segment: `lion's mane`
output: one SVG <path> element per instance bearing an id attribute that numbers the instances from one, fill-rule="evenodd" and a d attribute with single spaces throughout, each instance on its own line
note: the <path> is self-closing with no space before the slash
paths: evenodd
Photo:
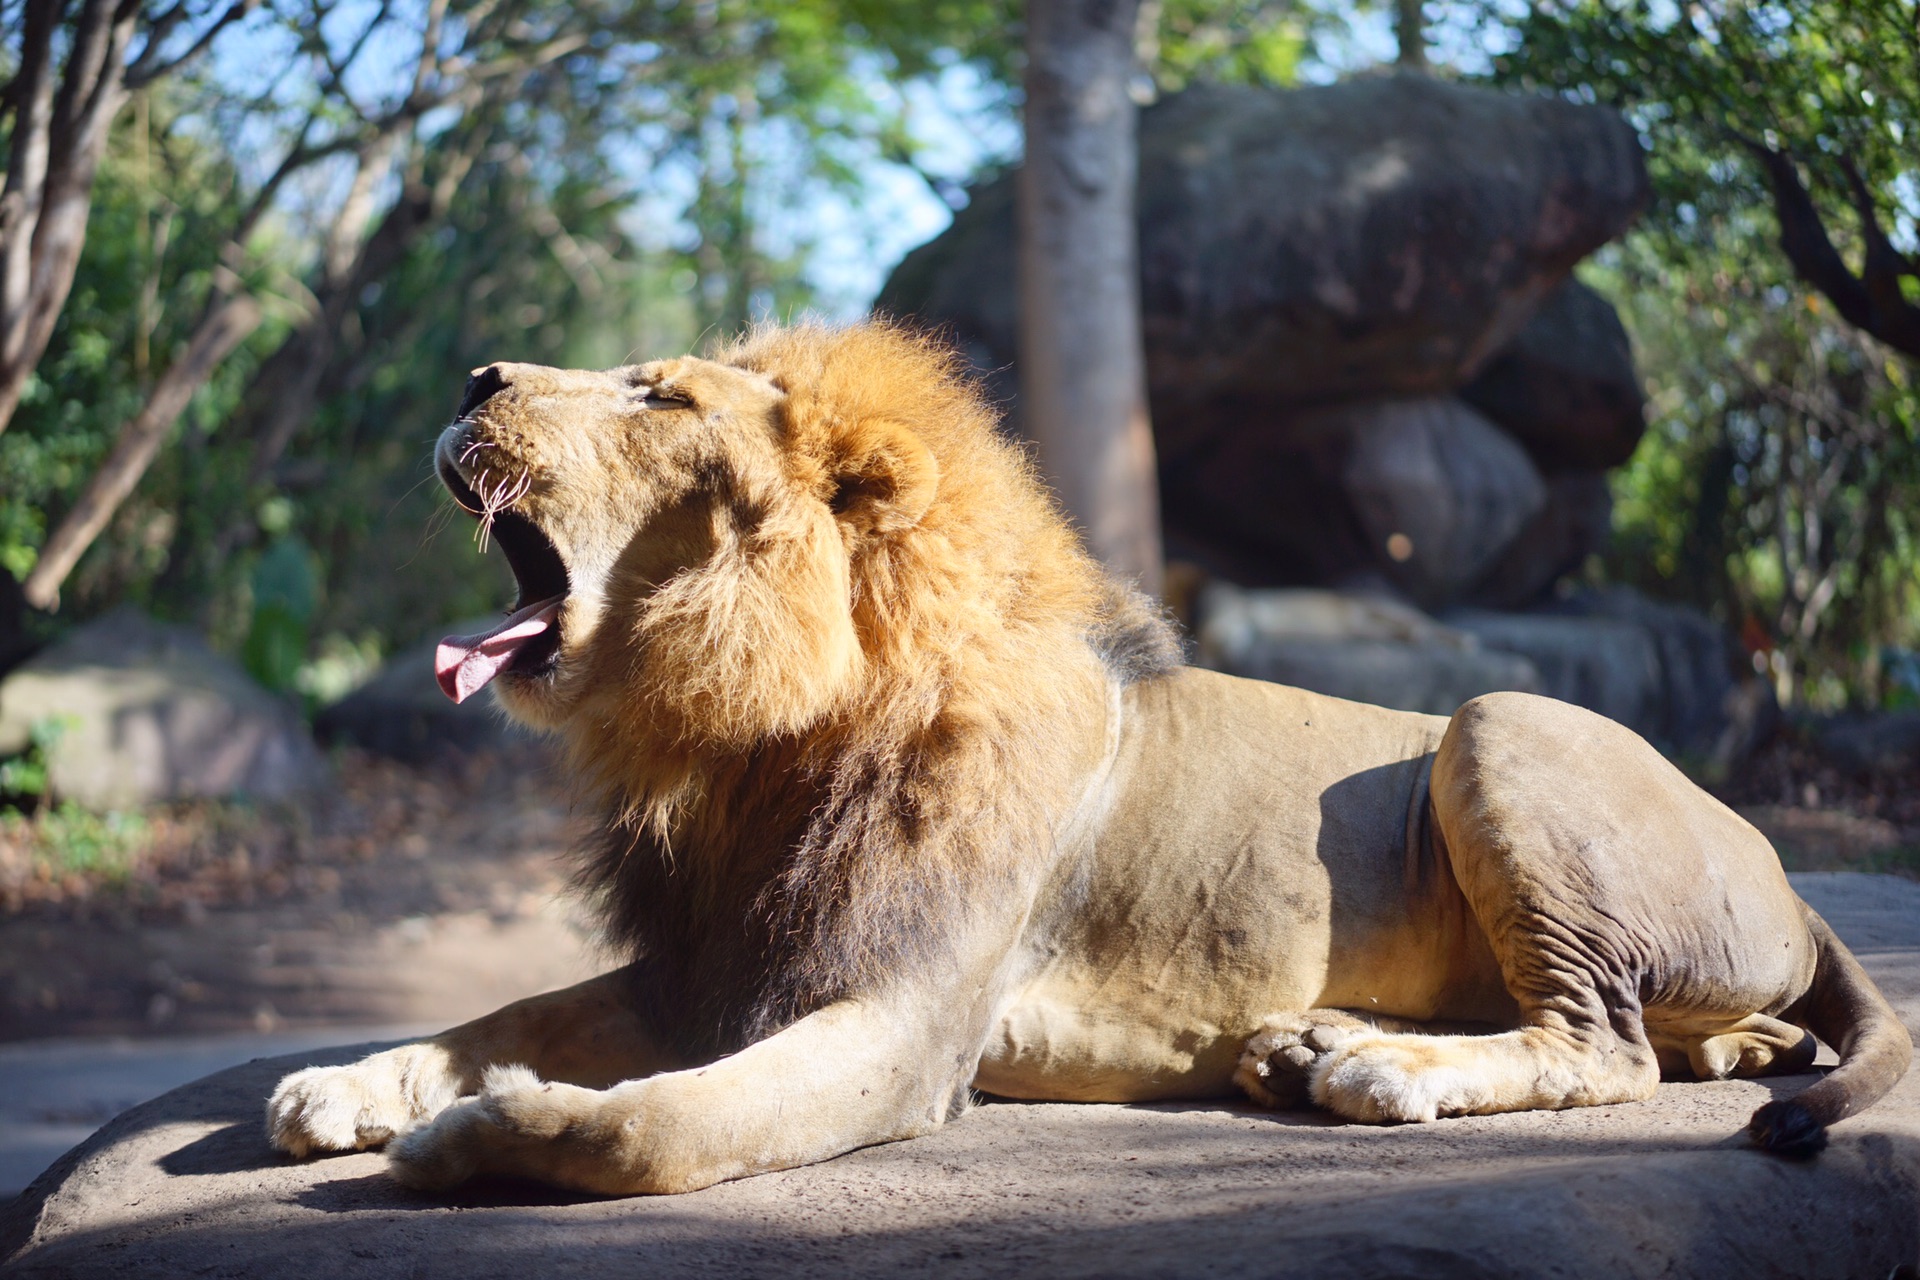
<path id="1" fill-rule="evenodd" d="M 1094 564 L 947 345 L 888 323 L 755 331 L 714 358 L 767 375 L 787 393 L 776 423 L 792 493 L 823 500 L 844 518 L 826 527 L 763 491 L 748 493 L 731 465 L 709 477 L 707 555 L 634 601 L 626 679 L 568 732 L 569 765 L 604 820 L 579 872 L 612 941 L 641 963 L 638 998 L 662 1027 L 678 1028 L 689 1056 L 734 1050 L 891 969 L 940 965 L 973 900 L 1015 889 L 1047 849 L 1049 816 L 1028 780 L 1062 776 L 1063 716 L 1085 715 L 1090 682 L 1145 679 L 1179 665 L 1179 644 L 1157 611 Z"/>

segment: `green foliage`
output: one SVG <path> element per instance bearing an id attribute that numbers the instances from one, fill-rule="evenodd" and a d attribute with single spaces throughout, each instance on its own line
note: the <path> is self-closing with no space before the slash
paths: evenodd
<path id="1" fill-rule="evenodd" d="M 145 115 L 131 112 L 118 121 L 96 185 L 87 247 L 57 329 L 0 446 L 0 567 L 24 578 L 53 522 L 67 508 L 110 449 L 122 424 L 139 410 L 154 376 L 189 334 L 235 212 L 233 167 L 225 155 L 191 132 L 145 129 Z M 125 598 L 176 616 L 191 616 L 157 587 L 183 523 L 235 496 L 179 455 L 201 453 L 236 404 L 251 367 L 287 333 L 284 323 L 268 323 L 195 395 L 177 430 L 178 447 L 169 450 L 82 565 L 64 593 L 69 615 L 86 616 Z"/>
<path id="2" fill-rule="evenodd" d="M 73 727 L 73 718 L 64 716 L 50 716 L 38 720 L 30 726 L 28 747 L 20 756 L 0 762 L 0 809 L 31 808 L 44 802 L 50 791 L 50 755 L 60 739 Z"/>
<path id="3" fill-rule="evenodd" d="M 1648 440 L 1616 481 L 1616 541 L 1607 566 L 1614 577 L 1712 609 L 1764 655 L 1782 696 L 1822 707 L 1899 701 L 1901 653 L 1920 637 L 1920 408 L 1912 364 L 1839 318 L 1833 304 L 1795 274 L 1777 244 L 1780 228 L 1758 150 L 1791 155 L 1837 246 L 1859 268 L 1862 201 L 1900 235 L 1913 236 L 1916 191 L 1912 143 L 1920 118 L 1920 46 L 1912 0 L 1717 2 L 1677 6 L 1634 0 L 1572 0 L 1532 6 L 1512 24 L 1513 51 L 1496 60 L 1496 80 L 1619 105 L 1646 137 L 1655 198 L 1640 228 L 1600 260 L 1594 278 L 1622 307 L 1650 393 Z"/>
<path id="4" fill-rule="evenodd" d="M 251 577 L 252 621 L 242 649 L 242 662 L 255 679 L 270 689 L 285 691 L 293 689 L 307 660 L 310 642 L 310 626 L 319 601 L 319 571 L 312 551 L 298 535 L 283 533 L 255 560 Z"/>
<path id="5" fill-rule="evenodd" d="M 1607 561 L 1610 577 L 1707 607 L 1768 655 L 1779 690 L 1816 706 L 1885 702 L 1900 686 L 1886 677 L 1885 650 L 1920 638 L 1920 440 L 1909 364 L 1835 318 L 1825 300 L 1799 286 L 1762 252 L 1711 262 L 1701 253 L 1674 260 L 1643 236 L 1607 254 L 1593 281 L 1617 299 L 1632 333 L 1649 396 L 1649 434 L 1629 466 L 1616 475 L 1615 539 Z"/>
<path id="6" fill-rule="evenodd" d="M 0 841 L 26 846 L 32 861 L 56 878 L 75 874 L 108 885 L 123 883 L 129 877 L 151 840 L 150 825 L 141 814 L 117 812 L 96 814 L 70 801 L 42 809 L 30 816 L 11 810 L 0 810 Z"/>
<path id="7" fill-rule="evenodd" d="M 1148 15 L 1153 31 L 1146 59 L 1158 88 L 1171 93 L 1196 82 L 1248 84 L 1281 87 L 1293 84 L 1310 44 L 1310 33 L 1316 17 L 1306 6 L 1269 0 L 1161 0 Z"/>
<path id="8" fill-rule="evenodd" d="M 1916 210 L 1914 143 L 1920 126 L 1920 36 L 1913 0 L 1725 0 L 1676 5 L 1660 0 L 1551 0 L 1531 7 L 1513 25 L 1514 51 L 1496 60 L 1497 76 L 1506 81 L 1614 103 L 1628 110 L 1652 142 L 1651 164 L 1660 200 L 1653 217 L 1672 233 L 1769 202 L 1766 183 L 1750 152 L 1753 144 L 1789 152 L 1809 174 L 1834 228 L 1850 225 L 1854 199 L 1845 168 L 1853 167 L 1884 212 L 1892 212 L 1910 228 Z"/>

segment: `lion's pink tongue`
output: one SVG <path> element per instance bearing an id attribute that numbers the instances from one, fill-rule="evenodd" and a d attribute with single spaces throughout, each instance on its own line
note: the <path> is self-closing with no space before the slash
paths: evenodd
<path id="1" fill-rule="evenodd" d="M 556 596 L 529 605 L 515 612 L 493 631 L 473 636 L 450 636 L 440 640 L 435 657 L 436 678 L 443 692 L 456 703 L 462 702 L 494 679 L 524 645 L 550 628 L 565 596 Z"/>

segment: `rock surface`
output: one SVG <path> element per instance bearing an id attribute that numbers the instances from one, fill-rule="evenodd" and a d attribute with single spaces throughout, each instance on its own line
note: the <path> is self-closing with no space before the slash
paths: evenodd
<path id="1" fill-rule="evenodd" d="M 1647 197 L 1647 178 L 1636 138 L 1616 112 L 1557 99 L 1503 94 L 1416 76 L 1376 76 L 1284 92 L 1206 85 L 1169 97 L 1141 114 L 1139 200 L 1142 300 L 1153 414 L 1164 452 L 1273 408 L 1360 396 L 1413 396 L 1446 392 L 1466 381 L 1516 334 L 1577 261 L 1624 229 Z M 1012 176 L 982 189 L 944 235 L 908 255 L 878 297 L 877 309 L 951 327 L 982 371 L 1009 365 L 1017 352 Z"/>
<path id="2" fill-rule="evenodd" d="M 1171 96 L 1142 114 L 1139 213 L 1144 339 L 1169 551 L 1251 586 L 1393 582 L 1426 606 L 1530 601 L 1605 539 L 1602 469 L 1626 459 L 1642 430 L 1641 397 L 1623 327 L 1603 298 L 1566 278 L 1575 262 L 1625 228 L 1647 195 L 1646 173 L 1632 130 L 1611 110 L 1553 99 L 1494 93 L 1424 77 L 1384 75 L 1285 92 L 1205 86 Z M 881 293 L 875 309 L 937 325 L 957 341 L 1018 430 L 1015 186 L 1011 175 L 981 187 L 943 235 L 906 256 Z M 1382 542 L 1396 531 L 1413 537 L 1410 555 L 1388 555 Z M 1474 378 L 1470 405 L 1451 394 Z"/>
<path id="3" fill-rule="evenodd" d="M 1537 314 L 1473 381 L 1460 390 L 1462 398 L 1523 443 L 1543 469 L 1606 469 L 1627 462 L 1645 431 L 1644 401 L 1627 332 L 1611 304 L 1578 280 L 1568 279 L 1549 295 Z"/>
<path id="4" fill-rule="evenodd" d="M 47 753 L 52 795 L 102 809 L 175 799 L 236 796 L 279 797 L 320 784 L 326 767 L 296 712 L 186 629 L 160 624 L 125 606 L 87 624 L 15 669 L 0 685 L 0 756 L 26 750 L 37 727 L 58 721 L 63 727 Z"/>
<path id="5" fill-rule="evenodd" d="M 1540 674 L 1538 692 L 1597 711 L 1645 735 L 1661 723 L 1661 703 L 1667 683 L 1655 639 L 1645 628 L 1625 620 L 1545 614 L 1462 612 L 1448 614 L 1447 622 L 1478 638 L 1486 648 L 1524 656 Z"/>
<path id="6" fill-rule="evenodd" d="M 1831 1147 L 1812 1163 L 1792 1164 L 1748 1150 L 1737 1135 L 1756 1104 L 1806 1086 L 1810 1077 L 1663 1086 L 1648 1103 L 1379 1127 L 1339 1123 L 1311 1113 L 1267 1113 L 1234 1103 L 1140 1106 L 986 1104 L 933 1136 L 672 1199 L 584 1200 L 517 1183 L 477 1186 L 448 1199 L 407 1193 L 387 1180 L 375 1153 L 290 1164 L 269 1153 L 260 1132 L 261 1101 L 280 1074 L 304 1064 L 350 1060 L 366 1046 L 250 1063 L 191 1085 L 118 1117 L 0 1212 L 0 1253 L 17 1277 L 326 1275 L 342 1277 L 709 1276 L 1253 1276 L 1386 1277 L 1684 1276 L 1881 1277 L 1920 1261 L 1920 1075 L 1911 1075 L 1874 1109 L 1835 1128 Z M 1912 1026 L 1920 1022 L 1920 884 L 1847 873 L 1795 877 L 1796 886 L 1846 938 Z"/>
<path id="7" fill-rule="evenodd" d="M 1541 674 L 1525 656 L 1488 649 L 1470 632 L 1443 625 L 1416 609 L 1388 598 L 1305 589 L 1242 591 L 1223 583 L 1205 587 L 1196 606 L 1196 659 L 1200 664 L 1241 676 L 1284 683 L 1351 700 L 1430 714 L 1450 714 L 1470 698 L 1496 691 L 1543 692 Z"/>
<path id="8" fill-rule="evenodd" d="M 1731 639 L 1709 619 L 1684 608 L 1653 602 L 1624 587 L 1585 592 L 1532 612 L 1453 610 L 1436 617 L 1378 595 L 1306 589 L 1247 590 L 1214 582 L 1195 601 L 1196 660 L 1236 675 L 1288 683 L 1329 695 L 1430 714 L 1450 714 L 1471 697 L 1500 690 L 1538 693 L 1589 708 L 1625 724 L 1665 751 L 1716 768 L 1742 758 L 1769 726 L 1774 709 L 1765 682 L 1738 676 Z"/>
<path id="9" fill-rule="evenodd" d="M 1547 489 L 1522 448 L 1462 402 L 1449 398 L 1374 403 L 1348 415 L 1348 448 L 1339 474 L 1340 486 L 1359 523 L 1373 563 L 1415 602 L 1433 607 L 1457 598 L 1484 576 L 1523 530 L 1546 507 Z"/>
<path id="10" fill-rule="evenodd" d="M 1307 410 L 1216 436 L 1208 445 L 1162 467 L 1161 499 L 1172 545 L 1244 585 L 1384 583 L 1428 608 L 1480 597 L 1515 603 L 1530 599 L 1604 542 L 1610 505 L 1601 476 L 1597 500 L 1586 472 L 1544 479 L 1521 446 L 1471 407 L 1452 397 L 1365 401 Z"/>
<path id="11" fill-rule="evenodd" d="M 1659 683 L 1650 704 L 1650 718 L 1633 727 L 1668 752 L 1736 760 L 1777 720 L 1778 710 L 1767 682 L 1752 678 L 1751 669 L 1733 636 L 1713 620 L 1690 608 L 1654 601 L 1627 587 L 1617 586 L 1578 593 L 1551 605 L 1552 611 L 1574 617 L 1627 622 L 1645 631 L 1658 654 Z"/>
<path id="12" fill-rule="evenodd" d="M 1544 475 L 1545 501 L 1535 516 L 1524 525 L 1464 595 L 1467 604 L 1499 609 L 1519 607 L 1538 601 L 1558 579 L 1579 569 L 1589 557 L 1605 550 L 1611 534 L 1612 497 L 1605 473 L 1594 471 L 1569 471 Z"/>
<path id="13" fill-rule="evenodd" d="M 1920 773 L 1920 710 L 1888 713 L 1837 717 L 1814 727 L 1814 739 L 1821 752 L 1841 767 L 1858 774 L 1913 775 Z"/>
<path id="14" fill-rule="evenodd" d="M 347 743 L 382 756 L 420 764 L 446 751 L 467 752 L 498 749 L 521 735 L 495 706 L 491 697 L 471 698 L 458 705 L 446 697 L 437 684 L 434 667 L 435 641 L 429 639 L 385 661 L 372 679 L 315 715 L 314 733 L 324 743 Z M 445 628 L 451 634 L 481 633 L 500 625 L 497 616 Z"/>

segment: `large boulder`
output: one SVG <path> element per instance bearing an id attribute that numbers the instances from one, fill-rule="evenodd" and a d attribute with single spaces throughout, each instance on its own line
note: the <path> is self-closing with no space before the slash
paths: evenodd
<path id="1" fill-rule="evenodd" d="M 1644 399 L 1627 333 L 1611 303 L 1577 280 L 1569 279 L 1553 291 L 1526 326 L 1459 395 L 1523 444 L 1544 469 L 1606 469 L 1628 461 L 1645 430 Z"/>
<path id="2" fill-rule="evenodd" d="M 1654 602 L 1624 587 L 1587 592 L 1533 611 L 1454 610 L 1436 618 L 1399 601 L 1379 595 L 1306 589 L 1244 589 L 1214 581 L 1195 599 L 1196 660 L 1215 669 L 1400 709 L 1448 715 L 1469 698 L 1497 690 L 1535 692 L 1589 708 L 1632 728 L 1657 746 L 1713 772 L 1744 757 L 1771 727 L 1776 712 L 1763 682 L 1742 671 L 1733 642 L 1717 624 L 1690 609 Z"/>
<path id="3" fill-rule="evenodd" d="M 1350 503 L 1377 566 L 1416 602 L 1434 607 L 1453 600 L 1480 580 L 1547 503 L 1546 486 L 1520 446 L 1462 403 L 1447 397 L 1364 406 L 1349 413 L 1349 446 L 1340 471 L 1340 488 Z"/>
<path id="4" fill-rule="evenodd" d="M 1657 744 L 1675 754 L 1724 762 L 1740 758 L 1777 722 L 1778 710 L 1767 681 L 1755 679 L 1750 664 L 1734 636 L 1716 621 L 1687 606 L 1655 601 L 1629 587 L 1617 586 L 1575 594 L 1550 606 L 1553 611 L 1576 617 L 1624 621 L 1643 629 L 1658 654 L 1660 679 L 1650 722 L 1634 726 Z"/>
<path id="5" fill-rule="evenodd" d="M 1546 501 L 1466 593 L 1466 603 L 1502 610 L 1531 605 L 1542 599 L 1557 580 L 1579 569 L 1591 556 L 1604 550 L 1611 533 L 1612 497 L 1606 474 L 1595 471 L 1569 471 L 1544 475 Z"/>
<path id="6" fill-rule="evenodd" d="M 1816 725 L 1813 736 L 1820 753 L 1842 768 L 1860 775 L 1882 774 L 1891 777 L 1920 778 L 1920 711 L 1840 715 Z"/>
<path id="7" fill-rule="evenodd" d="M 1641 430 L 1641 402 L 1623 329 L 1605 300 L 1567 279 L 1574 262 L 1624 229 L 1647 195 L 1647 177 L 1634 133 L 1614 111 L 1555 99 L 1503 94 L 1415 76 L 1374 76 L 1289 92 L 1205 86 L 1172 96 L 1142 114 L 1139 214 L 1144 335 L 1169 551 L 1249 585 L 1392 586 L 1425 606 L 1527 604 L 1605 541 L 1607 508 L 1600 470 L 1625 458 Z M 906 256 L 875 307 L 944 327 L 1018 423 L 1015 180 L 1012 174 L 980 188 L 946 233 Z M 1450 394 L 1479 376 L 1472 405 Z"/>
<path id="8" fill-rule="evenodd" d="M 1286 684 L 1333 696 L 1408 711 L 1447 715 L 1472 698 L 1493 691 L 1540 692 L 1540 674 L 1526 658 L 1484 647 L 1472 634 L 1440 623 L 1416 609 L 1389 598 L 1306 589 L 1242 590 L 1222 582 L 1204 587 L 1196 604 L 1196 658 L 1201 664 L 1236 675 Z"/>
<path id="9" fill-rule="evenodd" d="M 15 755 L 46 739 L 51 795 L 96 808 L 123 807 L 164 800 L 242 796 L 272 798 L 307 789 L 324 781 L 325 765 L 297 713 L 186 629 L 160 624 L 124 606 L 82 627 L 15 669 L 0 685 L 0 755 Z"/>
<path id="10" fill-rule="evenodd" d="M 1448 392 L 1473 376 L 1516 335 L 1578 260 L 1623 230 L 1647 197 L 1647 176 L 1635 132 L 1612 110 L 1550 98 L 1504 94 L 1420 76 L 1375 76 L 1288 92 L 1205 85 L 1171 96 L 1143 113 L 1140 129 L 1139 215 L 1143 311 L 1153 415 L 1163 454 L 1173 457 L 1212 434 L 1302 404 L 1361 396 L 1416 396 Z M 979 190 L 946 233 L 908 255 L 880 295 L 876 308 L 948 327 L 982 370 L 1005 370 L 1018 354 L 1012 176 Z"/>
<path id="11" fill-rule="evenodd" d="M 1615 619 L 1527 613 L 1488 613 L 1463 611 L 1447 615 L 1449 624 L 1476 637 L 1488 648 L 1525 657 L 1540 674 L 1539 693 L 1591 709 L 1646 735 L 1664 725 L 1660 705 L 1667 684 L 1659 650 L 1652 635 L 1636 623 Z"/>
<path id="12" fill-rule="evenodd" d="M 1710 618 L 1684 606 L 1660 603 L 1623 586 L 1583 592 L 1528 613 L 1456 611 L 1443 615 L 1446 624 L 1477 636 L 1484 645 L 1527 657 L 1542 674 L 1541 692 L 1602 712 L 1635 730 L 1665 751 L 1716 772 L 1743 758 L 1774 725 L 1778 712 L 1767 683 L 1754 678 L 1731 634 Z"/>
<path id="13" fill-rule="evenodd" d="M 412 763 L 424 762 L 449 752 L 468 753 L 497 749 L 523 737 L 488 698 L 471 698 L 458 705 L 444 695 L 437 682 L 433 663 L 437 641 L 427 640 L 388 659 L 368 682 L 323 709 L 315 716 L 314 733 L 324 743 L 350 744 L 372 753 Z M 471 634 L 490 630 L 500 623 L 496 616 L 446 628 L 450 633 Z"/>
<path id="14" fill-rule="evenodd" d="M 1216 437 L 1210 444 L 1162 468 L 1162 508 L 1173 547 L 1251 585 L 1302 584 L 1336 586 L 1382 583 L 1431 609 L 1457 602 L 1500 565 L 1521 533 L 1538 522 L 1549 502 L 1550 491 L 1523 448 L 1465 404 L 1449 396 L 1354 403 L 1301 411 Z"/>

